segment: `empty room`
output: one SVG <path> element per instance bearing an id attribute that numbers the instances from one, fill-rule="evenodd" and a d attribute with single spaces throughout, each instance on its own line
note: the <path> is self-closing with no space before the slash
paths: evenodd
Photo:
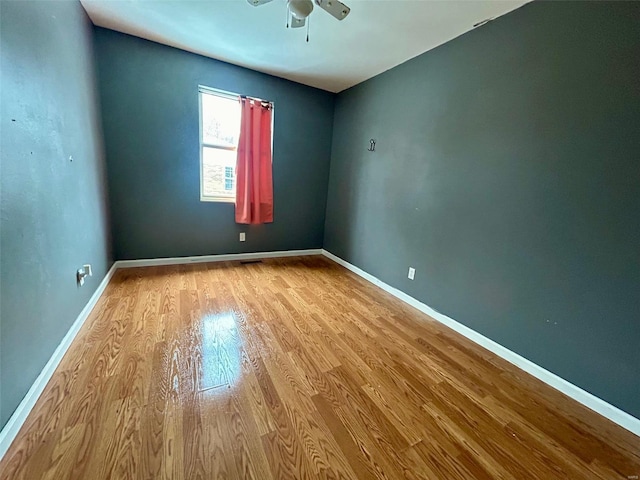
<path id="1" fill-rule="evenodd" d="M 640 479 L 640 1 L 401 0 L 0 0 L 0 480 L 213 479 L 297 480 Z"/>

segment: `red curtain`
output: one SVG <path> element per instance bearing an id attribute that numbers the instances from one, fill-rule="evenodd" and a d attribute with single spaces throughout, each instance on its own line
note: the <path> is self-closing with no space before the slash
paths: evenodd
<path id="1" fill-rule="evenodd" d="M 235 215 L 236 223 L 247 224 L 257 224 L 273 222 L 273 192 L 272 169 L 272 106 L 259 100 L 247 98 L 241 98 L 241 122 L 236 169 L 236 202 Z"/>

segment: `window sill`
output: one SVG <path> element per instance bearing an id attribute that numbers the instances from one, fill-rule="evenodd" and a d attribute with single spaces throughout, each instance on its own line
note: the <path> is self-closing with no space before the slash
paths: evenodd
<path id="1" fill-rule="evenodd" d="M 235 197 L 218 197 L 206 196 L 208 197 L 201 196 L 200 199 L 201 202 L 205 202 L 224 203 L 235 203 Z"/>

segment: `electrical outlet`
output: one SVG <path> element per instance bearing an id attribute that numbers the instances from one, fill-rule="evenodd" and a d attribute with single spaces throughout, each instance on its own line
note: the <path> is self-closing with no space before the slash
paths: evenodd
<path id="1" fill-rule="evenodd" d="M 409 267 L 408 274 L 408 279 L 413 280 L 414 280 L 415 274 L 415 268 L 411 267 Z"/>
<path id="2" fill-rule="evenodd" d="M 83 267 L 77 270 L 76 275 L 77 282 L 79 286 L 83 286 L 85 281 L 85 277 L 90 276 L 92 276 L 92 269 L 90 264 L 84 264 Z"/>
<path id="3" fill-rule="evenodd" d="M 246 236 L 245 232 L 241 232 L 239 235 L 239 241 L 242 242 L 246 241 Z"/>

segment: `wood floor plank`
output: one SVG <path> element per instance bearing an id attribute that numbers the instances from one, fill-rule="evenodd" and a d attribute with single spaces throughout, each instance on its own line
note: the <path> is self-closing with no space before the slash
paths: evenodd
<path id="1" fill-rule="evenodd" d="M 233 394 L 228 396 L 226 402 L 226 411 L 228 415 L 230 427 L 227 433 L 230 445 L 234 455 L 235 465 L 240 477 L 249 480 L 268 480 L 273 479 L 265 453 L 261 446 L 261 438 L 252 411 L 241 391 L 239 395 Z"/>
<path id="2" fill-rule="evenodd" d="M 234 455 L 230 445 L 229 436 L 231 431 L 230 426 L 230 421 L 226 404 L 226 399 L 230 393 L 226 388 L 216 388 L 198 393 L 198 400 L 202 414 L 203 442 L 203 467 L 206 473 L 206 479 L 224 480 L 241 478 L 236 467 Z"/>
<path id="3" fill-rule="evenodd" d="M 358 444 L 356 439 L 352 437 L 347 429 L 334 412 L 330 404 L 320 395 L 315 395 L 313 400 L 320 415 L 326 425 L 356 474 L 358 479 L 363 480 L 369 480 L 379 478 L 374 469 L 369 462 L 370 455 L 362 450 Z"/>
<path id="4" fill-rule="evenodd" d="M 628 479 L 640 475 L 640 439 L 329 260 L 318 256 L 272 259 L 254 263 L 224 262 L 136 268 L 117 271 L 0 464 L 0 480 L 130 479 L 219 480 L 343 479 L 429 480 L 444 479 Z"/>

